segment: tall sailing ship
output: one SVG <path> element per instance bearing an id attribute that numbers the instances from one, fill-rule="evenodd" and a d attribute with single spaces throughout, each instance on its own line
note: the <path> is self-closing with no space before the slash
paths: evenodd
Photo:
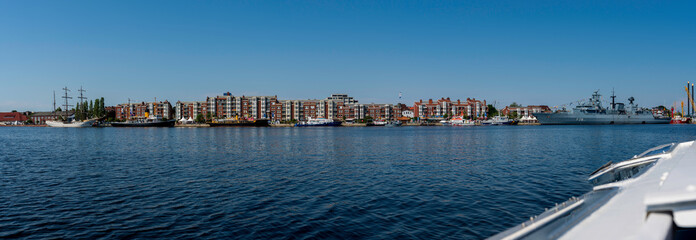
<path id="1" fill-rule="evenodd" d="M 65 110 L 62 111 L 67 114 L 63 116 L 60 117 L 64 120 L 50 120 L 46 121 L 46 125 L 50 127 L 66 127 L 73 128 L 92 127 L 96 120 L 97 119 L 91 119 L 80 121 L 73 118 L 75 117 L 68 116 L 69 112 L 68 110 L 71 105 L 68 104 L 68 100 L 73 98 L 68 96 L 68 91 L 71 91 L 66 87 L 64 87 L 65 95 L 61 97 L 65 99 L 65 105 L 64 103 Z M 55 107 L 55 91 L 54 94 L 54 113 L 56 112 Z M 79 91 L 84 92 L 85 90 L 80 87 Z M 80 100 L 83 100 L 85 98 L 80 95 Z"/>
<path id="2" fill-rule="evenodd" d="M 612 100 L 610 108 L 604 108 L 601 103 L 599 91 L 595 91 L 589 101 L 579 104 L 569 111 L 560 111 L 552 113 L 533 113 L 541 125 L 587 125 L 630 124 L 666 124 L 670 122 L 670 117 L 654 115 L 650 109 L 643 108 L 639 108 L 637 104 L 634 104 L 634 98 L 630 96 L 628 107 L 623 103 L 615 103 L 615 95 L 610 96 Z"/>

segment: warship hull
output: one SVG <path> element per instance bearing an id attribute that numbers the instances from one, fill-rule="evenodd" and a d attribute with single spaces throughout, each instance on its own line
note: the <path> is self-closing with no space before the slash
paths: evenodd
<path id="1" fill-rule="evenodd" d="M 671 120 L 668 118 L 657 118 L 649 114 L 591 114 L 581 113 L 564 112 L 560 113 L 535 113 L 534 115 L 541 125 L 600 125 L 623 124 L 668 124 Z"/>

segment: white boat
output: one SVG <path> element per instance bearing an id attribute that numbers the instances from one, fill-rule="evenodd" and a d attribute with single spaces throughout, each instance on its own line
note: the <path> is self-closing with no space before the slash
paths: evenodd
<path id="1" fill-rule="evenodd" d="M 340 126 L 341 122 L 340 121 L 336 121 L 324 118 L 309 118 L 308 121 L 302 122 L 295 125 L 297 127 L 322 126 Z"/>
<path id="2" fill-rule="evenodd" d="M 463 117 L 459 116 L 460 117 L 455 117 L 450 120 L 449 123 L 450 125 L 455 126 L 474 126 L 475 124 L 475 122 L 471 120 L 465 119 Z"/>
<path id="3" fill-rule="evenodd" d="M 505 116 L 495 116 L 490 119 L 482 121 L 481 123 L 484 125 L 509 125 L 513 123 L 514 122 L 507 117 Z"/>
<path id="4" fill-rule="evenodd" d="M 389 123 L 387 121 L 381 120 L 377 120 L 375 121 L 371 122 L 373 123 L 368 123 L 367 126 L 385 126 Z"/>
<path id="5" fill-rule="evenodd" d="M 676 144 L 667 144 L 650 149 L 628 160 L 615 163 L 609 162 L 590 174 L 589 181 L 594 187 L 591 191 L 579 197 L 573 197 L 563 203 L 559 204 L 519 225 L 491 237 L 490 239 L 693 239 L 696 229 L 696 145 L 692 141 Z"/>
<path id="6" fill-rule="evenodd" d="M 87 127 L 92 127 L 93 123 L 97 120 L 74 121 L 57 121 L 49 120 L 45 123 L 50 127 L 72 127 L 76 128 Z"/>

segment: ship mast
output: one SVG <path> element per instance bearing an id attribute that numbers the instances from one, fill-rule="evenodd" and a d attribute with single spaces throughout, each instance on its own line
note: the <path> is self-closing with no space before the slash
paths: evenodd
<path id="1" fill-rule="evenodd" d="M 77 98 L 80 99 L 80 106 L 82 106 L 84 105 L 86 101 L 85 102 L 86 97 L 82 96 L 84 95 L 82 94 L 88 90 L 84 90 L 82 85 L 78 91 L 80 92 L 80 96 Z M 82 109 L 76 109 L 76 111 L 81 111 L 83 117 L 81 118 L 85 118 L 84 115 L 85 113 L 81 110 L 85 108 L 83 107 L 80 108 Z"/>
<path id="2" fill-rule="evenodd" d="M 70 91 L 67 87 L 67 86 L 62 89 L 65 91 L 65 95 L 61 97 L 65 99 L 65 103 L 64 105 L 65 109 L 65 113 L 68 114 L 68 110 L 71 105 L 68 104 L 68 99 L 72 99 L 73 98 L 68 96 L 68 91 Z M 67 120 L 68 116 L 66 115 L 64 120 Z"/>
<path id="3" fill-rule="evenodd" d="M 612 110 L 615 110 L 615 96 L 616 98 L 614 91 L 614 89 L 612 89 L 612 97 L 611 95 L 612 103 L 611 101 Z"/>

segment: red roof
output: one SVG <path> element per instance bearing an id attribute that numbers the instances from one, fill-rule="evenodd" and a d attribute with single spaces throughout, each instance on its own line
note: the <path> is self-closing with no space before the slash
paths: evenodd
<path id="1" fill-rule="evenodd" d="M 28 117 L 18 112 L 3 112 L 5 113 L 0 113 L 0 122 L 11 122 L 18 121 L 22 122 L 28 120 Z"/>

